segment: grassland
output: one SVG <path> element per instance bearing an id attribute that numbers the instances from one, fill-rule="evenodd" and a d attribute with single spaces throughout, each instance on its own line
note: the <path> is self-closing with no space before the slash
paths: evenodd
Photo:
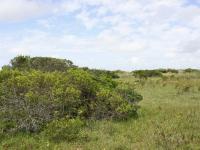
<path id="1" fill-rule="evenodd" d="M 87 122 L 88 125 L 82 132 L 85 138 L 72 143 L 68 143 L 64 142 L 60 143 L 55 143 L 48 141 L 42 133 L 38 135 L 26 135 L 28 134 L 14 135 L 10 136 L 1 141 L 0 149 L 30 149 L 67 149 L 92 150 L 97 149 L 104 150 L 122 150 L 135 149 L 142 150 L 151 149 L 149 150 L 159 149 L 163 150 L 167 149 L 196 150 L 200 149 L 200 77 L 199 73 L 189 73 L 167 74 L 162 78 L 150 78 L 146 80 L 140 80 L 135 78 L 129 73 L 122 73 L 119 82 L 125 82 L 128 84 L 133 84 L 138 92 L 142 94 L 144 98 L 140 103 L 140 109 L 137 117 L 131 118 L 125 121 L 105 121 Z"/>

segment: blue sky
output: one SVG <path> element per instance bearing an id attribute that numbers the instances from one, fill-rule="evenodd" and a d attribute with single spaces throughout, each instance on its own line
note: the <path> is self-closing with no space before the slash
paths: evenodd
<path id="1" fill-rule="evenodd" d="M 93 68 L 109 69 L 113 70 L 118 69 L 126 70 L 141 69 L 164 68 L 200 68 L 200 0 L 45 0 L 41 1 L 37 0 L 0 0 L 0 66 L 8 64 L 10 59 L 18 55 L 45 56 L 70 59 L 77 65 L 82 66 L 87 66 Z"/>

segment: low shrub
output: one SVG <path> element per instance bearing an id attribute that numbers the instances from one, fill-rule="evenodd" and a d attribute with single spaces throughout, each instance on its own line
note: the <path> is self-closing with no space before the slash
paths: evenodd
<path id="1" fill-rule="evenodd" d="M 49 71 L 30 69 L 21 69 L 9 68 L 5 67 L 0 72 L 0 120 L 8 125 L 5 128 L 6 131 L 14 131 L 37 132 L 42 130 L 45 125 L 53 121 L 68 117 L 70 120 L 78 117 L 82 119 L 95 119 L 126 118 L 130 113 L 135 114 L 137 113 L 137 103 L 143 98 L 138 94 L 136 93 L 132 87 L 119 84 L 103 73 L 98 75 L 89 71 L 78 68 L 69 68 L 65 71 Z"/>
<path id="2" fill-rule="evenodd" d="M 83 135 L 80 134 L 81 129 L 84 127 L 84 122 L 79 119 L 61 119 L 57 120 L 54 120 L 48 124 L 47 125 L 45 128 L 44 132 L 43 132 L 46 137 L 50 140 L 54 142 L 60 142 L 65 141 L 70 142 L 75 141 L 79 139 L 84 138 Z"/>
<path id="3" fill-rule="evenodd" d="M 85 70 L 95 75 L 96 76 L 102 76 L 103 75 L 109 78 L 111 78 L 115 79 L 119 78 L 118 74 L 117 73 L 119 72 L 113 71 L 104 70 L 96 69 L 90 69 L 86 67 L 84 67 L 83 70 Z"/>
<path id="4" fill-rule="evenodd" d="M 164 73 L 173 73 L 177 74 L 179 71 L 175 69 L 158 69 L 159 72 Z"/>
<path id="5" fill-rule="evenodd" d="M 183 71 L 186 73 L 199 72 L 199 70 L 195 69 L 188 68 Z"/>
<path id="6" fill-rule="evenodd" d="M 139 101 L 142 99 L 142 96 L 133 91 L 129 90 L 130 89 L 121 88 L 121 86 L 119 86 L 112 92 L 110 92 L 107 90 L 102 89 L 102 90 L 97 93 L 98 97 L 97 102 L 93 104 L 93 109 L 92 118 L 96 118 L 100 119 L 107 118 L 120 119 L 124 119 L 128 118 L 130 114 L 136 114 L 138 108 L 137 103 Z M 105 104 L 106 102 L 106 106 Z"/>
<path id="7" fill-rule="evenodd" d="M 156 70 L 135 70 L 137 71 L 133 71 L 133 76 L 137 77 L 138 78 L 145 78 L 145 79 L 149 77 L 162 77 L 162 73 L 160 71 Z"/>

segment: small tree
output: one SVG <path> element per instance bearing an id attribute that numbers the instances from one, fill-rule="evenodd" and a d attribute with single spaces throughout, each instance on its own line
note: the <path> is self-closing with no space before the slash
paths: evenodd
<path id="1" fill-rule="evenodd" d="M 43 71 L 49 72 L 56 71 L 65 71 L 67 69 L 75 67 L 71 61 L 69 60 L 64 59 L 60 59 L 48 57 L 34 57 L 32 58 L 28 56 L 18 56 L 11 60 L 11 66 L 12 68 L 16 68 L 22 70 L 26 70 L 33 69 Z"/>

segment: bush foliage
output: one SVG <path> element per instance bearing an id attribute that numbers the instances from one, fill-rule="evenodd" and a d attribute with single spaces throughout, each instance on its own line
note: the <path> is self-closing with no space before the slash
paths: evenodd
<path id="1" fill-rule="evenodd" d="M 37 132 L 42 130 L 47 125 L 50 131 L 46 133 L 51 134 L 51 138 L 56 138 L 62 131 L 61 126 L 68 131 L 71 132 L 67 125 L 72 123 L 75 128 L 81 124 L 79 121 L 69 121 L 78 118 L 83 120 L 92 119 L 103 119 L 118 118 L 122 119 L 127 117 L 131 114 L 135 114 L 138 108 L 137 104 L 142 98 L 142 96 L 136 93 L 132 87 L 126 85 L 122 85 L 113 80 L 111 76 L 106 72 L 102 71 L 102 72 L 91 70 L 85 70 L 72 65 L 71 61 L 60 60 L 60 59 L 36 57 L 32 58 L 25 56 L 20 56 L 13 59 L 10 67 L 4 67 L 0 72 L 0 119 L 4 126 L 2 130 L 3 132 L 14 131 Z M 69 140 L 71 139 L 69 132 L 69 137 L 63 134 L 62 138 Z M 78 133 L 73 127 L 72 135 Z M 53 128 L 55 128 L 55 133 L 53 133 Z"/>
<path id="2" fill-rule="evenodd" d="M 199 72 L 200 72 L 200 70 L 196 69 L 188 68 L 183 71 L 186 73 Z"/>
<path id="3" fill-rule="evenodd" d="M 84 122 L 79 119 L 67 119 L 63 118 L 65 119 L 55 120 L 54 120 L 48 124 L 47 124 L 46 128 L 43 133 L 45 134 L 45 136 L 49 138 L 49 140 L 53 141 L 54 142 L 60 142 L 65 141 L 69 142 L 74 141 L 78 139 L 84 138 L 80 133 L 81 130 L 84 126 Z"/>
<path id="4" fill-rule="evenodd" d="M 135 70 L 137 71 L 133 71 L 133 75 L 138 78 L 142 78 L 155 77 L 162 77 L 162 73 L 158 70 Z"/>
<path id="5" fill-rule="evenodd" d="M 95 69 L 90 69 L 86 67 L 85 67 L 82 69 L 88 71 L 96 76 L 102 76 L 103 75 L 109 78 L 111 78 L 115 79 L 119 78 L 118 73 L 117 75 L 116 71 L 103 70 Z"/>
<path id="6" fill-rule="evenodd" d="M 160 71 L 162 73 L 178 73 L 179 71 L 175 69 L 158 69 L 158 71 Z"/>
<path id="7" fill-rule="evenodd" d="M 12 59 L 10 64 L 12 65 L 10 67 L 19 69 L 20 70 L 26 70 L 33 69 L 43 71 L 64 71 L 69 68 L 74 67 L 75 67 L 71 61 L 69 60 L 63 59 L 59 59 L 48 57 L 34 57 L 32 58 L 28 56 L 19 56 Z"/>
<path id="8" fill-rule="evenodd" d="M 140 70 L 132 71 L 133 75 L 134 76 L 138 78 L 145 78 L 145 79 L 149 77 L 163 77 L 163 74 L 166 73 L 172 73 L 176 74 L 180 72 L 179 71 L 175 69 L 156 69 L 154 70 Z"/>

